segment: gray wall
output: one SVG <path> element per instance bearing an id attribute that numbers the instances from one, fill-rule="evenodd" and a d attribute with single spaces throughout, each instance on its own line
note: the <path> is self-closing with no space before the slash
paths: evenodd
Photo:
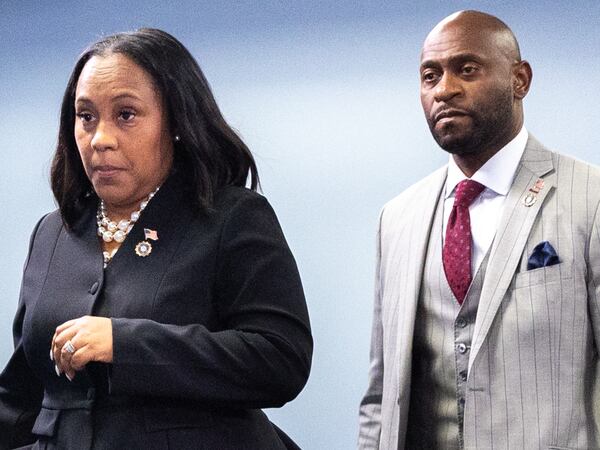
<path id="1" fill-rule="evenodd" d="M 357 404 L 366 385 L 376 215 L 383 203 L 447 160 L 429 135 L 418 100 L 418 59 L 421 42 L 434 23 L 455 10 L 473 8 L 497 14 L 513 28 L 534 71 L 533 89 L 526 101 L 526 125 L 545 145 L 600 164 L 598 115 L 600 67 L 600 2 L 593 0 L 566 3 L 557 1 L 515 2 L 422 0 L 417 2 L 353 1 L 177 1 L 36 1 L 0 0 L 0 149 L 3 159 L 0 175 L 0 366 L 11 355 L 11 326 L 29 234 L 37 218 L 54 207 L 48 184 L 49 162 L 56 139 L 59 104 L 72 64 L 86 44 L 105 34 L 145 26 L 161 27 L 178 37 L 199 60 L 226 117 L 256 153 L 265 194 L 274 205 L 301 270 L 313 324 L 316 344 L 311 381 L 296 401 L 268 414 L 306 449 L 349 449 L 355 445 Z"/>

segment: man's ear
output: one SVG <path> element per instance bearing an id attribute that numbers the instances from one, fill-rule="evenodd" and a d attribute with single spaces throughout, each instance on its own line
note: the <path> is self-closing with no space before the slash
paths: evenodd
<path id="1" fill-rule="evenodd" d="M 530 88 L 533 76 L 531 67 L 528 62 L 523 60 L 518 62 L 513 65 L 513 94 L 515 98 L 520 100 L 524 98 L 527 94 Z"/>

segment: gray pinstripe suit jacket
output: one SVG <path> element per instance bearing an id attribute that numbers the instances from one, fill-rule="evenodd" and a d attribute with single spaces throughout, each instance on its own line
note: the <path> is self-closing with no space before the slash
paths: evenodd
<path id="1" fill-rule="evenodd" d="M 600 449 L 600 378 L 598 350 L 600 343 L 600 168 L 548 151 L 531 136 L 506 200 L 503 213 L 492 247 L 476 320 L 470 356 L 464 426 L 465 449 Z M 408 189 L 383 207 L 377 241 L 377 262 L 369 387 L 360 405 L 359 449 L 404 449 L 411 379 L 412 338 L 427 245 L 436 204 L 444 185 L 447 171 L 444 167 Z M 527 271 L 527 260 L 534 247 L 542 241 L 549 241 L 558 253 L 561 264 Z M 526 207 L 522 200 L 539 178 L 545 183 L 533 205 Z"/>

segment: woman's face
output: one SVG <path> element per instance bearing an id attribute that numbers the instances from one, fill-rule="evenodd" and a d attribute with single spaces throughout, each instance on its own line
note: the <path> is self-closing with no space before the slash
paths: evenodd
<path id="1" fill-rule="evenodd" d="M 118 54 L 109 54 L 105 56 L 94 56 L 85 65 L 78 80 L 75 97 L 75 139 L 85 171 L 99 197 L 104 200 L 109 213 L 124 215 L 138 209 L 141 201 L 165 180 L 171 168 L 173 159 L 173 146 L 161 97 L 150 76 L 139 66 L 125 56 Z"/>

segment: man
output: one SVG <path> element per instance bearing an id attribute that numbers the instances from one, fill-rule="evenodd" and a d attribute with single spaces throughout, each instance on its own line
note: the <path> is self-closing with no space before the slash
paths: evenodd
<path id="1" fill-rule="evenodd" d="M 600 449 L 598 354 L 600 339 L 600 169 L 547 150 L 524 129 L 522 102 L 529 90 L 532 77 L 530 65 L 521 59 L 517 41 L 508 27 L 497 18 L 477 11 L 462 11 L 443 20 L 426 36 L 421 55 L 421 100 L 428 124 L 437 143 L 450 154 L 449 164 L 413 186 L 383 207 L 378 237 L 377 268 L 369 386 L 360 408 L 359 448 L 388 449 Z"/>

